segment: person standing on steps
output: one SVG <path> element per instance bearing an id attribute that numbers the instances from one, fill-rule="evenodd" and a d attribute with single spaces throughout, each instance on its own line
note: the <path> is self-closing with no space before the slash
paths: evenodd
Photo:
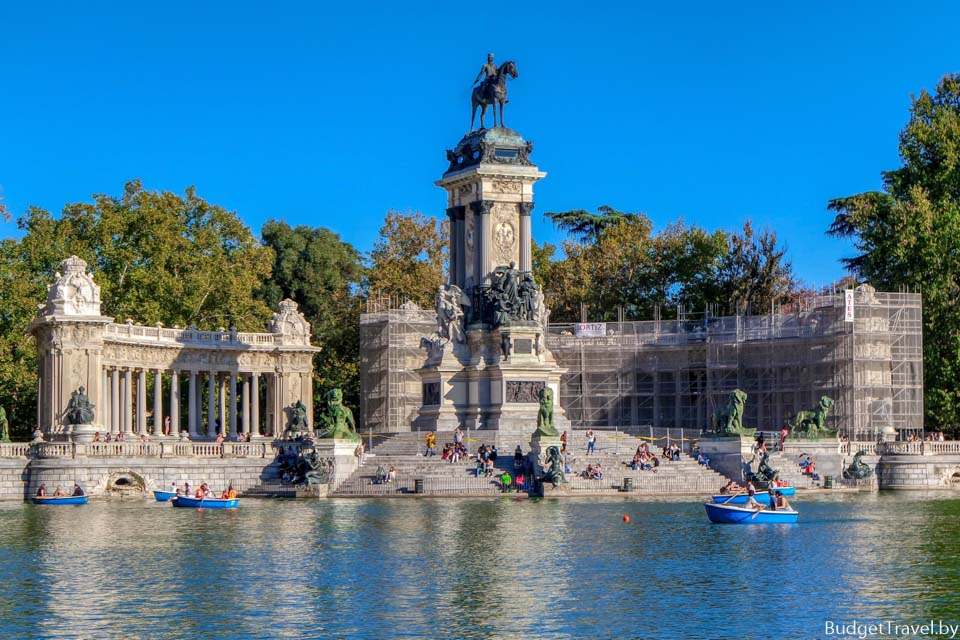
<path id="1" fill-rule="evenodd" d="M 595 453 L 596 435 L 592 429 L 588 429 L 586 433 L 587 445 L 587 450 L 586 454 L 589 455 Z"/>

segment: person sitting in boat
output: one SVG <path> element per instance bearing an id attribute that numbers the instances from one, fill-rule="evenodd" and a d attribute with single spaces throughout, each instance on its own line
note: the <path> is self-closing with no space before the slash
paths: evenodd
<path id="1" fill-rule="evenodd" d="M 79 485 L 80 484 L 75 483 L 72 495 L 76 497 L 82 496 L 85 495 L 83 490 L 82 489 Z"/>
<path id="2" fill-rule="evenodd" d="M 233 499 L 237 498 L 237 492 L 232 485 L 229 485 L 227 490 L 224 491 L 221 496 L 221 499 Z"/>
<path id="3" fill-rule="evenodd" d="M 66 495 L 61 486 L 59 485 L 58 484 L 53 495 L 55 497 L 62 497 L 66 496 Z"/>
<path id="4" fill-rule="evenodd" d="M 192 495 L 191 494 L 191 488 L 189 482 L 185 482 L 182 494 L 188 496 Z M 179 492 L 178 495 L 180 495 Z"/>
<path id="5" fill-rule="evenodd" d="M 786 498 L 778 489 L 775 493 L 776 499 L 776 509 L 786 510 L 790 510 L 791 508 Z"/>
<path id="6" fill-rule="evenodd" d="M 169 492 L 178 495 L 180 495 L 180 491 L 177 486 L 177 483 L 173 480 L 170 485 Z"/>
<path id="7" fill-rule="evenodd" d="M 748 497 L 748 505 L 752 507 L 759 508 L 763 507 L 755 499 L 756 493 L 756 489 L 752 481 L 748 481 L 746 486 L 746 490 Z"/>
<path id="8" fill-rule="evenodd" d="M 777 511 L 777 503 L 772 483 L 771 482 L 769 490 L 768 488 L 769 503 L 768 507 L 770 511 Z"/>
<path id="9" fill-rule="evenodd" d="M 209 488 L 207 483 L 202 483 L 200 487 L 196 490 L 195 497 L 199 499 L 205 498 L 210 492 Z"/>
<path id="10" fill-rule="evenodd" d="M 731 480 L 721 488 L 720 491 L 720 495 L 728 495 L 732 493 L 735 489 L 735 481 Z"/>
<path id="11" fill-rule="evenodd" d="M 36 494 L 37 497 L 46 497 L 47 495 L 45 484 L 42 483 L 39 487 Z"/>

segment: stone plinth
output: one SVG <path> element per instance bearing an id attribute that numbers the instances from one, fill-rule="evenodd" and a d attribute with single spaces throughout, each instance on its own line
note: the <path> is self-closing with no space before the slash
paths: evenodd
<path id="1" fill-rule="evenodd" d="M 360 438 L 355 440 L 336 438 L 325 438 L 315 442 L 314 449 L 321 458 L 331 460 L 333 467 L 332 477 L 328 487 L 333 490 L 349 477 L 359 467 L 359 460 L 355 452 L 360 443 Z"/>
<path id="2" fill-rule="evenodd" d="M 80 425 L 72 425 L 69 434 L 70 441 L 77 443 L 88 443 L 93 441 L 94 435 L 102 429 L 94 424 L 84 424 Z"/>

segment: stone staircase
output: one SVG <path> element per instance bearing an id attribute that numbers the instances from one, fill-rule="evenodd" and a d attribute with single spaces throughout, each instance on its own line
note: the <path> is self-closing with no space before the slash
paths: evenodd
<path id="1" fill-rule="evenodd" d="M 811 477 L 804 474 L 799 466 L 800 458 L 789 454 L 785 454 L 781 452 L 770 453 L 768 465 L 779 471 L 779 478 L 790 486 L 800 489 L 819 488 L 822 484 L 822 473 L 820 481 L 815 481 Z"/>
<path id="2" fill-rule="evenodd" d="M 513 476 L 513 450 L 519 444 L 526 454 L 530 443 L 515 443 L 499 449 L 494 477 L 477 477 L 475 458 L 452 464 L 442 460 L 440 456 L 423 457 L 425 433 L 392 435 L 375 446 L 359 469 L 336 489 L 334 495 L 345 496 L 415 494 L 417 480 L 421 480 L 424 495 L 486 495 L 500 493 L 497 477 L 505 470 Z M 694 459 L 683 453 L 681 461 L 662 461 L 656 472 L 630 469 L 629 464 L 638 446 L 645 441 L 635 436 L 597 431 L 596 453 L 586 456 L 585 429 L 568 432 L 570 474 L 566 488 L 575 493 L 617 494 L 621 492 L 626 477 L 631 479 L 633 493 L 708 494 L 714 493 L 729 480 L 717 472 L 698 465 Z M 378 485 L 372 484 L 378 465 L 387 470 L 393 466 L 397 476 L 396 482 Z M 495 439 L 482 431 L 472 431 L 467 445 L 473 454 L 482 442 L 490 443 Z M 578 477 L 588 464 L 601 463 L 604 475 L 602 481 Z M 452 432 L 437 432 L 437 452 L 442 451 L 443 444 L 454 440 Z"/>

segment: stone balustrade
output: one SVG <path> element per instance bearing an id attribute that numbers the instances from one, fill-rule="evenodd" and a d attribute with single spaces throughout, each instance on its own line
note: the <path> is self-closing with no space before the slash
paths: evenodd
<path id="1" fill-rule="evenodd" d="M 101 458 L 121 457 L 188 458 L 272 458 L 279 452 L 289 450 L 291 443 L 254 442 L 250 443 L 226 442 L 221 443 L 191 442 L 104 442 L 82 443 L 57 442 L 25 443 L 8 443 L 0 444 L 0 458 L 26 458 L 33 457 L 41 459 L 74 458 L 92 457 Z"/>
<path id="2" fill-rule="evenodd" d="M 207 331 L 190 328 L 185 329 L 138 325 L 130 323 L 126 324 L 110 323 L 105 326 L 105 337 L 112 339 L 126 339 L 142 342 L 148 340 L 163 344 L 181 344 L 188 343 L 198 345 L 208 345 L 239 344 L 261 346 L 284 345 L 284 338 L 281 334 L 269 333 L 243 333 L 227 331 Z"/>

